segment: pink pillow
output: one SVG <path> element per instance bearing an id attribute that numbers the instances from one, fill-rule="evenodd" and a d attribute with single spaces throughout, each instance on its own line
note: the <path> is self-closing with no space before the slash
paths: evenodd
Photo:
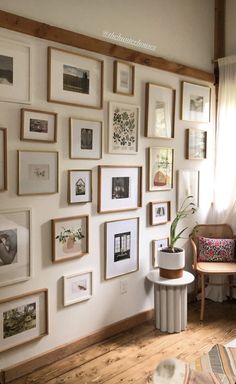
<path id="1" fill-rule="evenodd" d="M 233 239 L 215 239 L 211 238 L 199 237 L 199 246 L 198 261 L 207 262 L 211 261 L 220 262 L 235 262 L 235 240 Z"/>

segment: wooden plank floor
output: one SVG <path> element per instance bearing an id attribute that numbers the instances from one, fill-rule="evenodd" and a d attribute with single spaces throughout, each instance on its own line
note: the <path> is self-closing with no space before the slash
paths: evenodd
<path id="1" fill-rule="evenodd" d="M 46 383 L 51 384 L 124 384 L 128 383 L 144 384 L 152 382 L 151 376 L 154 369 L 160 360 L 166 357 L 176 357 L 189 362 L 206 352 L 210 350 L 213 345 L 217 343 L 224 344 L 236 337 L 236 299 L 230 302 L 216 303 L 209 301 L 206 302 L 206 319 L 202 324 L 199 320 L 199 303 L 195 303 L 189 304 L 188 311 L 188 324 L 187 329 L 183 332 L 175 334 L 171 334 L 162 333 L 154 328 L 154 322 L 149 322 L 110 338 L 103 342 L 99 343 L 80 352 L 72 355 L 20 379 L 11 382 L 14 384 L 42 384 Z"/>

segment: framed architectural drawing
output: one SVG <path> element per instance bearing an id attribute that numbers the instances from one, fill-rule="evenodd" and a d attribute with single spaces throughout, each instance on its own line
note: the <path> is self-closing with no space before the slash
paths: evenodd
<path id="1" fill-rule="evenodd" d="M 130 95 L 128 96 L 134 95 L 135 77 L 135 66 L 129 63 L 115 60 L 114 63 L 114 69 L 113 88 L 113 92 L 116 93 L 126 95 Z"/>
<path id="2" fill-rule="evenodd" d="M 172 148 L 158 147 L 149 148 L 149 191 L 155 191 L 168 190 L 173 187 L 173 165 L 174 151 Z"/>
<path id="3" fill-rule="evenodd" d="M 199 187 L 200 171 L 192 169 L 183 169 L 177 171 L 177 209 L 179 210 L 183 202 L 186 198 L 188 196 L 193 196 L 193 200 L 192 201 L 198 208 L 199 204 Z"/>
<path id="4" fill-rule="evenodd" d="M 174 128 L 175 106 L 175 90 L 171 88 L 157 85 L 152 83 L 146 83 L 146 109 L 145 116 L 146 128 L 145 132 L 147 137 L 158 138 L 170 139 L 174 137 Z"/>
<path id="5" fill-rule="evenodd" d="M 53 102 L 90 108 L 101 109 L 103 105 L 103 61 L 87 56 L 82 55 L 74 52 L 70 52 L 60 49 L 49 47 L 48 50 L 48 101 Z"/>
<path id="6" fill-rule="evenodd" d="M 0 128 L 0 192 L 3 191 L 7 190 L 7 132 L 6 128 Z"/>
<path id="7" fill-rule="evenodd" d="M 210 87 L 191 83 L 187 82 L 182 82 L 182 117 L 181 115 L 182 120 L 197 122 L 208 123 L 210 120 L 210 99 L 211 91 Z"/>
<path id="8" fill-rule="evenodd" d="M 36 141 L 48 143 L 53 143 L 57 141 L 57 113 L 37 110 L 25 109 L 21 109 L 21 134 L 20 136 L 21 140 L 30 141 Z"/>
<path id="9" fill-rule="evenodd" d="M 74 118 L 70 118 L 70 159 L 102 159 L 102 121 L 94 121 Z"/>
<path id="10" fill-rule="evenodd" d="M 169 238 L 167 237 L 165 238 L 154 240 L 152 241 L 153 259 L 153 267 L 156 268 L 158 267 L 157 258 L 157 252 L 161 249 L 163 249 L 169 246 Z"/>
<path id="11" fill-rule="evenodd" d="M 207 147 L 207 131 L 192 128 L 190 129 L 186 129 L 186 158 L 192 160 L 199 160 L 206 159 Z"/>
<path id="12" fill-rule="evenodd" d="M 68 203 L 70 204 L 83 203 L 91 202 L 92 200 L 92 170 L 69 170 L 68 173 L 68 191 L 69 189 L 68 198 Z"/>
<path id="13" fill-rule="evenodd" d="M 64 286 L 64 306 L 72 305 L 73 304 L 90 299 L 92 296 L 92 271 L 88 271 L 88 272 L 79 273 L 75 273 L 70 275 L 63 276 Z"/>
<path id="14" fill-rule="evenodd" d="M 171 205 L 170 201 L 166 201 L 162 202 L 150 202 L 150 225 L 158 225 L 168 223 L 166 222 L 170 221 L 171 213 Z"/>
<path id="15" fill-rule="evenodd" d="M 131 219 L 122 220 L 107 222 L 105 224 L 105 250 L 106 258 L 105 275 L 105 279 L 110 279 L 118 276 L 137 271 L 139 267 L 139 218 L 133 218 Z"/>

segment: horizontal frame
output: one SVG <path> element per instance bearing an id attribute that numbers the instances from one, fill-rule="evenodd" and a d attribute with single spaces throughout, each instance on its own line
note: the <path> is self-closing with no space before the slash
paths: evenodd
<path id="1" fill-rule="evenodd" d="M 148 191 L 154 191 L 169 190 L 173 188 L 173 179 L 174 157 L 174 149 L 165 147 L 152 147 L 148 149 L 149 153 L 149 176 Z"/>
<path id="2" fill-rule="evenodd" d="M 181 119 L 187 121 L 197 122 L 202 123 L 210 123 L 210 114 L 211 92 L 211 88 L 207 86 L 203 85 L 196 84 L 183 81 L 182 84 L 182 102 Z"/>
<path id="3" fill-rule="evenodd" d="M 160 201 L 156 202 L 150 202 L 150 225 L 154 226 L 156 225 L 165 224 L 170 221 L 171 217 L 171 202 L 169 201 Z"/>
<path id="4" fill-rule="evenodd" d="M 199 207 L 199 199 L 200 177 L 200 172 L 199 170 L 191 169 L 182 169 L 177 171 L 177 209 L 179 210 L 183 202 L 186 198 L 188 196 L 193 196 L 192 202 L 198 207 Z"/>
<path id="5" fill-rule="evenodd" d="M 154 268 L 158 268 L 157 257 L 157 253 L 159 250 L 169 246 L 169 239 L 168 237 L 160 239 L 152 240 L 152 244 L 153 266 Z"/>
<path id="6" fill-rule="evenodd" d="M 197 129 L 193 128 L 189 128 L 191 129 L 186 129 L 186 158 L 190 160 L 201 160 L 206 159 L 207 155 L 207 131 Z"/>
<path id="7" fill-rule="evenodd" d="M 7 187 L 8 182 L 7 171 L 7 129 L 5 128 L 0 128 L 0 192 L 5 191 L 7 190 L 8 186 Z"/>
<path id="8" fill-rule="evenodd" d="M 55 143 L 57 140 L 57 113 L 45 111 L 30 109 L 26 109 L 22 108 L 21 111 L 21 130 L 20 139 L 24 141 L 35 141 L 49 143 Z"/>
<path id="9" fill-rule="evenodd" d="M 92 200 L 92 170 L 69 170 L 68 173 L 68 203 L 71 204 L 75 204 L 91 202 Z"/>
<path id="10" fill-rule="evenodd" d="M 134 65 L 129 63 L 116 60 L 115 60 L 113 64 L 113 92 L 119 94 L 123 95 L 132 96 L 134 95 L 135 79 L 135 67 Z"/>
<path id="11" fill-rule="evenodd" d="M 64 296 L 64 306 L 66 306 L 70 305 L 90 299 L 92 296 L 92 271 L 88 271 L 86 272 L 74 273 L 72 274 L 63 276 Z"/>

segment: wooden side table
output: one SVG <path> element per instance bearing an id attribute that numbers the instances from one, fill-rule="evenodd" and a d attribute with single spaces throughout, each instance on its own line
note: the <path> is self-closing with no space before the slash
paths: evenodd
<path id="1" fill-rule="evenodd" d="M 187 324 L 187 285 L 194 281 L 194 275 L 186 271 L 183 272 L 183 277 L 175 279 L 169 279 L 160 277 L 159 273 L 159 269 L 155 269 L 157 270 L 150 271 L 147 276 L 147 279 L 153 283 L 154 283 L 154 304 L 155 312 L 156 328 L 161 330 L 163 332 L 173 333 L 176 332 L 180 332 L 186 328 Z"/>

